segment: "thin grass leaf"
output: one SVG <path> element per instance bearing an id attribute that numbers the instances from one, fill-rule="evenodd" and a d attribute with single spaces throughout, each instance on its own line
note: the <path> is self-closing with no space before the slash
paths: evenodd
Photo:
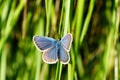
<path id="1" fill-rule="evenodd" d="M 9 46 L 7 44 L 4 48 L 1 58 L 1 68 L 0 75 L 1 73 L 0 78 L 2 80 L 6 80 L 6 74 L 7 62 L 7 55 L 9 52 Z"/>
<path id="2" fill-rule="evenodd" d="M 50 25 L 50 16 L 52 4 L 52 0 L 47 1 L 49 0 L 45 0 L 46 12 L 46 19 L 47 17 L 46 26 L 46 35 L 50 34 L 49 33 Z"/>
<path id="3" fill-rule="evenodd" d="M 37 59 L 36 64 L 36 69 L 35 80 L 40 80 L 40 75 L 39 77 L 40 73 L 41 66 L 42 64 L 41 65 L 42 59 L 42 53 L 37 50 L 36 53 L 37 51 L 36 56 Z M 42 36 L 44 35 L 44 21 L 42 17 L 39 21 L 38 25 L 36 25 L 37 28 L 35 32 L 37 32 L 34 34 L 38 35 L 38 34 Z"/>
<path id="4" fill-rule="evenodd" d="M 81 56 L 78 57 L 78 54 L 79 52 L 78 52 L 78 48 L 79 48 L 79 39 L 80 39 L 80 35 L 81 35 L 81 27 L 82 27 L 82 22 L 83 22 L 84 3 L 85 4 L 85 0 L 78 0 L 78 3 L 77 3 L 77 8 L 76 8 L 75 19 L 76 19 L 75 36 L 74 37 L 76 38 L 74 40 L 75 40 L 75 45 L 74 46 L 76 47 L 74 49 L 75 49 L 75 56 L 77 58 L 76 61 L 77 63 L 79 77 L 82 78 L 84 74 L 84 68 L 83 69 L 82 60 L 81 60 Z M 80 62 L 79 64 L 78 62 Z M 78 59 L 78 58 L 80 58 Z M 78 61 L 79 60 L 79 61 Z"/>
<path id="5" fill-rule="evenodd" d="M 91 19 L 94 6 L 95 2 L 95 0 L 90 0 L 90 3 L 88 13 L 84 23 L 81 35 L 80 40 L 80 46 L 87 32 L 89 24 Z"/>

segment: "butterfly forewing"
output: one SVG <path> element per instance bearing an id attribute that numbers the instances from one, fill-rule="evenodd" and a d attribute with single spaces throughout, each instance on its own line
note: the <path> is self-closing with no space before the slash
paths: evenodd
<path id="1" fill-rule="evenodd" d="M 72 35 L 70 34 L 68 34 L 64 36 L 61 40 L 61 45 L 68 51 L 69 51 L 71 46 L 72 40 Z"/>
<path id="2" fill-rule="evenodd" d="M 49 64 L 53 64 L 57 62 L 58 60 L 58 50 L 57 46 L 50 48 L 44 51 L 42 57 L 43 61 Z"/>
<path id="3" fill-rule="evenodd" d="M 47 49 L 51 47 L 54 47 L 56 43 L 56 40 L 52 38 L 45 37 L 39 36 L 35 36 L 34 35 L 33 40 L 37 48 L 42 51 Z"/>

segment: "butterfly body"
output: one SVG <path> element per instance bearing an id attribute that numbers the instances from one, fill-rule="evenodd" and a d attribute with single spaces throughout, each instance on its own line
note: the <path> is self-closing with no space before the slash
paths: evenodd
<path id="1" fill-rule="evenodd" d="M 62 62 L 60 63 L 67 64 L 68 63 L 70 59 L 69 54 L 70 47 L 72 42 L 72 35 L 70 34 L 65 35 L 61 40 L 56 40 L 52 38 L 40 36 L 34 36 L 33 39 L 34 43 L 38 49 L 39 50 L 43 52 L 42 58 L 44 62 L 48 63 L 49 64 L 53 64 L 57 62 L 59 60 Z"/>

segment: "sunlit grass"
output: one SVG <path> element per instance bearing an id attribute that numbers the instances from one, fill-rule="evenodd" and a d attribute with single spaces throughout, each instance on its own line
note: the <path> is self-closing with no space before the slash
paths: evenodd
<path id="1" fill-rule="evenodd" d="M 120 9 L 118 0 L 111 0 L 104 2 L 104 0 L 99 1 L 95 0 L 55 0 L 57 1 L 49 0 L 38 0 L 34 1 L 20 0 L 19 1 L 15 0 L 0 0 L 0 80 L 57 80 L 116 80 L 120 80 L 120 56 L 119 28 L 119 11 Z M 66 65 L 61 64 L 59 60 L 56 64 L 49 65 L 43 62 L 42 59 L 42 52 L 38 51 L 34 45 L 32 39 L 34 35 L 45 36 L 51 37 L 58 40 L 68 33 L 71 33 L 73 37 L 72 45 L 69 53 L 70 55 L 70 62 Z M 118 63 L 115 63 L 116 59 L 118 61 Z M 115 71 L 116 68 L 119 71 Z"/>

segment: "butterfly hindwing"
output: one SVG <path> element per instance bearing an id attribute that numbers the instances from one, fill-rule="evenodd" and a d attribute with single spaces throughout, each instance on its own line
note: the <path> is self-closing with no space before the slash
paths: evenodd
<path id="1" fill-rule="evenodd" d="M 57 62 L 58 60 L 58 50 L 57 46 L 50 48 L 44 51 L 42 57 L 43 61 L 49 64 L 53 64 Z"/>
<path id="2" fill-rule="evenodd" d="M 59 51 L 60 50 L 59 52 L 59 56 L 58 57 L 62 64 L 68 64 L 68 63 L 70 59 L 69 53 L 61 46 L 60 47 Z"/>

